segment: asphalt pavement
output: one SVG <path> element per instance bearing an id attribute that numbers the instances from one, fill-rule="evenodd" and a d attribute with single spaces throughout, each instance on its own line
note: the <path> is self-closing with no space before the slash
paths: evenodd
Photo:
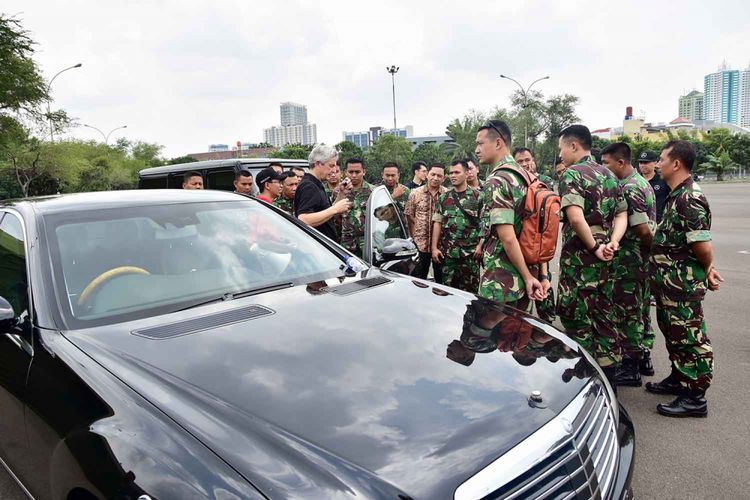
<path id="1" fill-rule="evenodd" d="M 750 354 L 750 268 L 750 183 L 702 185 L 714 213 L 712 229 L 716 267 L 726 281 L 718 292 L 710 293 L 704 304 L 706 319 L 715 357 L 715 373 L 712 386 L 708 392 L 709 416 L 704 419 L 674 419 L 658 416 L 655 405 L 670 398 L 650 394 L 641 388 L 619 388 L 619 397 L 635 422 L 636 432 L 636 463 L 633 478 L 635 497 L 639 499 L 657 498 L 704 499 L 708 498 L 729 499 L 750 497 L 750 475 L 746 472 L 750 459 L 750 434 L 745 420 L 749 414 Z M 657 339 L 653 355 L 657 376 L 645 379 L 659 380 L 669 374 L 669 365 L 662 335 L 657 331 Z M 26 497 L 0 466 L 0 500 L 19 500 Z"/>

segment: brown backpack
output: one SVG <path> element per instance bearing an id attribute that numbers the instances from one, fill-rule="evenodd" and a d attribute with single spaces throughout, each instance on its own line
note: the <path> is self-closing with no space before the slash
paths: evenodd
<path id="1" fill-rule="evenodd" d="M 522 169 L 502 168 L 501 170 L 512 172 L 522 178 L 527 187 L 527 192 L 525 196 L 521 231 L 518 239 L 526 264 L 530 265 L 548 262 L 553 259 L 555 255 L 559 231 L 561 201 L 559 195 L 543 183 L 534 175 Z"/>

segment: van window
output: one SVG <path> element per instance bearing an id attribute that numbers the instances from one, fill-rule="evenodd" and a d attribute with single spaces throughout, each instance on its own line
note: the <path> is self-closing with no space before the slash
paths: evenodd
<path id="1" fill-rule="evenodd" d="M 207 176 L 207 189 L 217 190 L 234 191 L 234 170 L 224 170 L 222 171 L 210 171 Z"/>
<path id="2" fill-rule="evenodd" d="M 160 176 L 158 177 L 143 177 L 140 179 L 139 186 L 140 189 L 167 189 L 167 176 Z"/>

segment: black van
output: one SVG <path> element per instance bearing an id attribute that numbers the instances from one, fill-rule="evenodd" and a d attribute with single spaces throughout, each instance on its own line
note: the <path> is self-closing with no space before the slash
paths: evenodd
<path id="1" fill-rule="evenodd" d="M 307 160 L 295 159 L 255 158 L 239 158 L 241 159 L 211 160 L 163 166 L 144 169 L 139 172 L 138 189 L 149 189 L 182 188 L 184 173 L 191 171 L 196 171 L 202 174 L 204 181 L 204 185 L 206 189 L 234 191 L 233 183 L 236 171 L 245 170 L 250 171 L 254 180 L 258 172 L 275 162 L 281 163 L 285 171 L 294 166 L 301 167 L 307 172 L 309 168 Z M 258 189 L 254 185 L 254 192 Z"/>

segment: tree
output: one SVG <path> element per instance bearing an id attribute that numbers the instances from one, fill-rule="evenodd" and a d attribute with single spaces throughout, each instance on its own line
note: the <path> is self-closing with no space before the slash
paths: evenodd
<path id="1" fill-rule="evenodd" d="M 0 14 L 0 70 L 0 114 L 15 113 L 37 113 L 39 105 L 48 99 L 47 85 L 32 57 L 34 53 L 34 43 L 17 19 Z"/>
<path id="2" fill-rule="evenodd" d="M 450 149 L 446 150 L 446 146 L 432 143 L 421 143 L 413 152 L 413 162 L 420 161 L 425 162 L 428 166 L 437 163 L 448 164 L 451 160 Z"/>
<path id="3" fill-rule="evenodd" d="M 146 166 L 151 167 L 160 166 L 164 164 L 164 162 L 160 156 L 163 146 L 157 144 L 138 141 L 132 144 L 130 149 L 132 157 L 143 162 Z"/>
<path id="4" fill-rule="evenodd" d="M 388 162 L 396 162 L 399 166 L 400 173 L 402 179 L 407 179 L 411 172 L 410 168 L 413 156 L 412 157 L 411 144 L 404 138 L 389 134 L 387 135 L 382 135 L 369 149 L 365 156 L 367 178 L 373 181 L 381 178 L 381 169 L 384 164 Z"/>
<path id="5" fill-rule="evenodd" d="M 364 155 L 363 150 L 351 141 L 342 141 L 335 146 L 339 154 L 339 158 L 340 162 L 344 162 L 348 159 L 353 158 L 358 158 L 362 159 Z"/>
<path id="6" fill-rule="evenodd" d="M 707 170 L 714 172 L 716 175 L 716 181 L 723 181 L 725 174 L 733 171 L 738 167 L 731 158 L 728 152 L 725 151 L 718 155 L 710 154 L 709 153 L 707 161 L 699 165 L 697 173 L 705 172 Z"/>
<path id="7" fill-rule="evenodd" d="M 288 144 L 277 151 L 271 153 L 269 157 L 273 158 L 288 159 L 308 159 L 310 153 L 313 147 L 312 145 L 292 144 Z"/>
<path id="8" fill-rule="evenodd" d="M 460 119 L 457 118 L 450 122 L 446 128 L 446 134 L 451 137 L 454 143 L 447 143 L 444 147 L 449 154 L 454 158 L 458 157 L 462 158 L 473 157 L 475 149 L 477 131 L 487 119 L 484 113 L 474 110 L 472 110 Z"/>
<path id="9" fill-rule="evenodd" d="M 190 163 L 198 161 L 198 160 L 191 156 L 187 155 L 184 156 L 176 157 L 167 160 L 166 159 L 164 164 L 169 165 L 173 165 L 186 163 Z"/>

